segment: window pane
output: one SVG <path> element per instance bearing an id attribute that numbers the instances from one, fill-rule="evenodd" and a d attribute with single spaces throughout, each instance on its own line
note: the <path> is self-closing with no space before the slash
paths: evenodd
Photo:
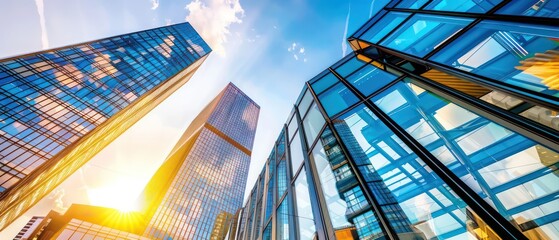
<path id="1" fill-rule="evenodd" d="M 284 160 L 279 163 L 277 171 L 277 195 L 278 201 L 283 196 L 287 189 L 287 185 L 289 180 L 287 174 L 287 170 L 286 161 Z"/>
<path id="2" fill-rule="evenodd" d="M 425 7 L 426 10 L 432 10 L 451 11 L 462 12 L 483 13 L 487 12 L 490 10 L 496 5 L 500 3 L 503 0 L 443 0 L 435 0 Z"/>
<path id="3" fill-rule="evenodd" d="M 468 228 L 471 221 L 476 222 L 471 226 L 483 226 L 482 221 L 471 217 L 475 215 L 461 199 L 457 197 L 439 177 L 429 169 L 421 159 L 413 152 L 385 125 L 367 108 L 363 106 L 359 106 L 352 111 L 340 117 L 341 121 L 335 121 L 334 126 L 345 143 L 354 147 L 349 149 L 351 156 L 363 175 L 368 186 L 374 194 L 385 213 L 390 216 L 390 223 L 395 231 L 403 237 L 412 235 L 419 239 L 443 239 L 455 237 L 476 236 L 478 232 L 489 233 L 491 229 Z"/>
<path id="4" fill-rule="evenodd" d="M 424 56 L 472 21 L 471 19 L 460 18 L 440 16 L 434 16 L 419 14 L 415 15 L 397 30 L 381 43 L 381 45 L 410 54 L 420 57 Z"/>
<path id="5" fill-rule="evenodd" d="M 366 32 L 359 38 L 368 41 L 372 43 L 376 43 L 392 30 L 394 29 L 410 15 L 409 13 L 392 12 L 388 12 L 388 13 Z"/>
<path id="6" fill-rule="evenodd" d="M 312 95 L 309 90 L 306 90 L 305 93 L 298 106 L 299 113 L 301 117 L 303 117 L 308 109 L 313 100 Z"/>
<path id="7" fill-rule="evenodd" d="M 336 68 L 335 70 L 340 76 L 345 77 L 365 64 L 366 63 L 354 57 L 350 59 L 342 65 Z"/>
<path id="8" fill-rule="evenodd" d="M 290 145 L 291 155 L 291 164 L 293 176 L 294 176 L 304 160 L 303 149 L 301 143 L 299 132 L 297 132 Z"/>
<path id="9" fill-rule="evenodd" d="M 336 77 L 331 73 L 330 73 L 325 76 L 313 83 L 312 83 L 311 87 L 312 87 L 314 91 L 317 95 L 321 93 L 326 89 L 334 84 L 338 82 L 338 78 Z"/>
<path id="10" fill-rule="evenodd" d="M 265 229 L 263 233 L 262 240 L 271 240 L 271 234 L 272 226 L 271 221 Z"/>
<path id="11" fill-rule="evenodd" d="M 319 99 L 322 105 L 329 116 L 332 116 L 336 114 L 350 106 L 358 101 L 357 97 L 346 87 L 340 82 L 330 89 L 318 96 Z"/>
<path id="12" fill-rule="evenodd" d="M 531 16 L 546 17 L 555 18 L 559 18 L 559 1 L 549 0 L 524 0 L 520 1 L 512 1 L 498 11 L 496 12 L 500 14 L 518 15 Z"/>
<path id="13" fill-rule="evenodd" d="M 295 191 L 296 208 L 297 212 L 296 216 L 297 218 L 299 239 L 306 240 L 306 239 L 310 240 L 314 239 L 316 233 L 314 219 L 311 206 L 311 202 L 310 198 L 307 178 L 306 174 L 306 170 L 303 168 L 301 172 L 295 181 L 293 187 Z"/>
<path id="14" fill-rule="evenodd" d="M 476 114 L 443 98 L 406 81 L 393 86 L 373 99 L 378 106 L 444 164 L 500 213 L 523 231 L 530 238 L 529 230 L 536 229 L 543 234 L 553 236 L 554 232 L 549 232 L 543 226 L 554 221 L 554 211 L 547 211 L 541 207 L 540 215 L 536 216 L 525 210 L 552 203 L 559 192 L 559 176 L 554 173 L 559 160 L 558 153 L 498 124 Z M 529 227 L 521 224 L 530 221 L 534 224 Z M 392 107 L 399 104 L 397 109 Z"/>
<path id="15" fill-rule="evenodd" d="M 311 146 L 314 140 L 315 140 L 323 126 L 325 122 L 325 120 L 319 110 L 317 105 L 313 104 L 308 114 L 303 121 L 304 130 L 305 130 L 306 139 L 308 143 L 308 146 Z"/>
<path id="16" fill-rule="evenodd" d="M 298 126 L 297 121 L 297 117 L 295 115 L 295 109 L 292 110 L 292 115 L 288 123 L 289 140 L 290 139 L 291 139 L 297 130 Z"/>
<path id="17" fill-rule="evenodd" d="M 519 23 L 509 23 L 493 21 L 483 21 L 467 32 L 461 37 L 447 46 L 430 59 L 458 69 L 494 79 L 498 81 L 514 85 L 519 87 L 553 96 L 559 96 L 559 84 L 554 80 L 554 74 L 552 70 L 557 58 L 559 31 L 558 27 L 531 25 Z"/>
<path id="18" fill-rule="evenodd" d="M 397 77 L 372 65 L 367 65 L 348 77 L 347 78 L 348 81 L 362 93 L 367 96 L 396 79 Z"/>
<path id="19" fill-rule="evenodd" d="M 277 239 L 280 240 L 289 240 L 289 225 L 288 221 L 289 217 L 289 208 L 288 199 L 286 198 L 281 204 L 277 210 L 277 214 L 276 218 L 277 220 L 276 224 L 277 230 Z"/>
<path id="20" fill-rule="evenodd" d="M 271 216 L 272 210 L 275 208 L 273 195 L 274 189 L 274 178 L 272 175 L 272 177 L 269 181 L 267 188 L 266 204 L 266 208 L 264 221 L 267 221 Z"/>
<path id="21" fill-rule="evenodd" d="M 399 8 L 417 9 L 418 9 L 425 4 L 428 0 L 403 0 L 396 6 Z"/>

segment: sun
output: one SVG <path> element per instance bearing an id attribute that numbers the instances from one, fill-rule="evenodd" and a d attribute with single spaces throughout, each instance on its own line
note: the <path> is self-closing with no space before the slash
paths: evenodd
<path id="1" fill-rule="evenodd" d="M 137 199 L 139 195 L 143 188 L 143 184 L 137 181 L 127 180 L 119 180 L 111 184 L 97 188 L 88 188 L 87 192 L 90 204 L 98 206 L 113 208 L 118 210 L 122 212 L 128 212 L 140 210 L 138 208 Z"/>

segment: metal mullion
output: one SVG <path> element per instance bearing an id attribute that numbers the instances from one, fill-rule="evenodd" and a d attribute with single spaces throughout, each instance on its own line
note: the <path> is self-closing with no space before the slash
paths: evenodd
<path id="1" fill-rule="evenodd" d="M 151 55 L 151 57 L 147 58 L 145 58 L 148 63 L 155 69 L 159 69 L 157 68 L 161 66 L 157 66 L 158 62 L 157 61 L 157 57 L 144 46 L 144 45 L 131 35 L 129 39 L 130 41 L 134 41 L 137 45 L 138 46 L 145 50 L 147 54 Z M 152 72 L 150 72 L 149 77 L 152 78 L 157 78 L 159 77 L 156 73 Z M 161 76 L 165 78 L 165 79 L 161 81 L 164 81 L 170 78 L 169 77 L 165 77 L 160 71 Z M 136 35 L 140 38 L 141 38 L 147 42 L 140 34 Z M 143 88 L 147 90 L 148 88 L 145 87 L 145 84 L 140 84 L 138 85 L 143 85 Z M 156 62 L 151 61 L 155 59 Z M 143 56 L 140 51 L 140 53 L 139 54 Z M 125 61 L 129 66 L 131 65 L 129 64 Z M 180 73 L 180 70 L 176 71 Z"/>
<path id="2" fill-rule="evenodd" d="M 391 30 L 383 37 L 376 42 L 380 45 L 380 43 L 384 41 L 387 38 L 397 31 L 400 27 L 407 23 L 414 15 L 415 17 L 415 13 L 412 13 L 408 16 L 400 23 Z M 389 9 L 388 9 L 386 10 L 393 11 Z"/>
<path id="3" fill-rule="evenodd" d="M 351 34 L 350 37 L 358 38 L 360 37 L 372 27 L 381 19 L 387 14 L 384 14 L 384 15 L 377 20 L 376 20 L 365 30 L 360 33 L 359 37 L 355 36 L 358 32 L 360 32 L 362 27 L 361 27 Z M 390 11 L 386 10 L 392 8 L 395 6 L 401 2 L 402 1 L 395 0 L 397 1 L 389 1 L 379 12 L 384 10 L 385 11 L 388 13 Z M 365 23 L 361 26 L 364 26 L 368 24 L 370 20 L 375 18 L 376 17 L 378 13 L 373 16 Z"/>
<path id="4" fill-rule="evenodd" d="M 195 60 L 201 58 L 202 56 L 189 44 L 187 40 L 191 40 L 190 39 L 186 39 L 182 34 L 180 34 L 178 29 L 174 26 L 170 28 L 173 29 L 175 31 L 174 36 L 183 40 L 182 42 L 185 43 L 185 47 L 189 47 L 192 49 L 193 53 L 192 53 L 195 59 Z M 188 48 L 185 48 L 186 51 L 188 51 Z M 195 42 L 193 41 L 192 41 L 193 43 Z M 200 47 L 202 47 L 201 45 Z"/>
<path id="5" fill-rule="evenodd" d="M 451 99 L 470 106 L 469 110 L 473 110 L 477 113 L 498 123 L 510 128 L 525 130 L 521 132 L 527 135 L 531 138 L 537 138 L 537 142 L 543 142 L 547 145 L 551 145 L 555 149 L 559 149 L 559 135 L 556 130 L 538 123 L 534 124 L 535 122 L 524 117 L 493 105 L 488 104 L 479 99 L 441 84 L 429 79 L 412 73 L 404 69 L 386 62 L 386 64 L 403 72 L 418 80 L 413 81 L 427 90 L 433 91 Z"/>
<path id="6" fill-rule="evenodd" d="M 374 215 L 380 223 L 380 226 L 383 233 L 389 239 L 395 240 L 399 239 L 397 234 L 390 224 L 390 221 L 382 209 L 380 203 L 374 197 L 374 195 L 368 187 L 365 187 L 364 190 L 362 189 L 363 194 L 370 204 L 375 212 Z M 318 99 L 314 91 L 310 91 L 314 99 L 317 99 L 316 103 L 319 109 L 323 116 L 326 120 L 326 127 L 329 127 L 338 144 L 340 147 L 345 158 L 350 158 L 349 152 L 345 144 L 341 139 L 333 125 L 331 118 L 329 118 L 324 108 Z M 359 186 L 366 186 L 366 181 L 364 181 L 364 177 L 357 167 L 353 162 L 348 159 L 346 159 L 348 166 L 353 172 L 357 181 Z M 336 72 L 332 71 L 332 72 L 339 80 L 342 84 L 346 85 L 340 76 Z M 317 144 L 325 128 L 323 128 L 314 143 Z"/>
<path id="7" fill-rule="evenodd" d="M 392 119 L 378 107 L 369 101 L 363 103 L 406 145 L 453 190 L 480 218 L 504 239 L 528 239 L 505 218 L 485 201 L 474 191 L 464 183 L 431 153 L 426 149 L 414 138 L 410 135 Z M 349 89 L 356 91 L 351 85 L 343 81 Z M 356 92 L 360 98 L 364 99 L 364 96 Z"/>
<path id="8" fill-rule="evenodd" d="M 179 36 L 180 34 L 171 31 L 172 28 L 166 29 L 166 30 L 175 37 L 176 40 L 173 42 L 176 47 L 175 47 L 174 51 L 179 53 L 174 55 L 178 57 L 178 58 L 185 62 L 193 61 L 195 60 L 192 60 L 188 57 L 187 50 L 186 46 L 181 43 L 183 43 L 187 44 L 187 40 L 184 39 Z M 174 58 L 173 59 L 176 63 L 177 61 L 178 66 L 181 66 L 179 62 Z M 184 52 L 182 51 L 181 47 L 184 47 Z M 163 30 L 159 30 L 162 32 L 163 34 Z M 182 41 L 179 40 L 184 40 Z"/>
<path id="9" fill-rule="evenodd" d="M 448 74 L 482 86 L 509 94 L 521 100 L 552 109 L 556 109 L 559 104 L 558 100 L 550 99 L 554 97 L 538 92 L 534 92 L 530 90 L 506 83 L 501 81 L 478 75 L 435 62 L 431 60 L 425 60 L 418 57 L 406 54 L 399 51 L 390 49 L 379 45 L 374 45 L 377 49 L 411 62 L 414 62 L 440 71 Z M 385 64 L 390 65 L 388 62 L 382 62 Z"/>
<path id="10" fill-rule="evenodd" d="M 540 17 L 517 15 L 503 15 L 499 14 L 477 13 L 460 12 L 450 11 L 429 10 L 415 9 L 393 8 L 387 8 L 386 10 L 390 11 L 401 12 L 416 13 L 434 15 L 446 16 L 455 17 L 478 18 L 482 20 L 491 20 L 504 21 L 524 23 L 537 24 L 553 26 L 558 25 L 555 23 L 556 19 L 554 18 Z"/>
<path id="11" fill-rule="evenodd" d="M 294 110 L 294 117 L 291 121 L 296 121 L 299 133 L 297 134 L 300 139 L 303 155 L 303 162 L 297 174 L 301 174 L 302 169 L 305 169 L 310 200 L 319 203 L 317 204 L 311 204 L 311 210 L 313 215 L 316 232 L 319 239 L 330 239 L 329 229 L 331 231 L 332 228 L 330 222 L 328 210 L 326 209 L 325 202 L 322 198 L 318 188 L 320 188 L 319 181 L 316 177 L 315 168 L 310 159 L 311 151 L 311 144 L 307 143 L 305 131 L 303 124 L 302 118 L 298 110 L 298 106 L 294 104 L 293 106 Z M 310 88 L 310 84 L 306 82 L 307 88 Z M 304 97 L 304 91 L 303 94 L 301 98 Z M 310 105 L 308 111 L 310 111 Z"/>

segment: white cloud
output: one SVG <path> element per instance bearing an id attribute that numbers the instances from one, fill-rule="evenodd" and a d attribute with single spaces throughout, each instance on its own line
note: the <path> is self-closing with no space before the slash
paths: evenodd
<path id="1" fill-rule="evenodd" d="M 342 41 L 342 57 L 346 55 L 347 49 L 347 42 L 346 37 L 347 39 L 348 28 L 350 16 L 351 10 L 351 5 L 349 5 L 348 13 L 346 19 L 345 27 L 343 36 Z"/>
<path id="2" fill-rule="evenodd" d="M 373 17 L 372 16 L 373 11 L 374 7 L 375 0 L 372 0 L 370 7 L 369 14 L 369 18 Z"/>
<path id="3" fill-rule="evenodd" d="M 36 3 L 37 10 L 39 17 L 41 29 L 41 36 L 42 48 L 44 49 L 48 49 L 49 45 L 47 32 L 46 27 L 45 17 L 44 12 L 44 4 L 43 0 L 35 0 L 35 5 Z"/>
<path id="4" fill-rule="evenodd" d="M 290 47 L 287 48 L 288 52 L 293 52 L 293 56 L 296 61 L 298 61 L 301 56 L 303 58 L 303 62 L 307 62 L 307 59 L 305 58 L 306 52 L 304 51 L 306 51 L 303 45 L 299 43 L 295 42 L 293 42 Z"/>
<path id="5" fill-rule="evenodd" d="M 151 0 L 152 5 L 151 9 L 154 10 L 158 8 L 159 6 L 159 0 Z"/>
<path id="6" fill-rule="evenodd" d="M 197 31 L 201 34 L 202 38 L 206 41 L 215 52 L 222 56 L 225 56 L 225 48 L 223 44 L 227 42 L 227 38 L 230 33 L 229 28 L 232 23 L 242 23 L 241 17 L 242 19 L 244 11 L 238 0 L 195 0 L 186 5 L 186 8 L 189 12 L 185 20 L 191 23 Z"/>

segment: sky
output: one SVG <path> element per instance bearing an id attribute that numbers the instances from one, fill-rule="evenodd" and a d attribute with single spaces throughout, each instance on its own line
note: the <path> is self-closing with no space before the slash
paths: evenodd
<path id="1" fill-rule="evenodd" d="M 291 109 L 302 88 L 303 84 L 351 51 L 346 39 L 381 6 L 373 0 L 210 0 L 68 0 L 0 0 L 0 59 L 18 55 L 166 25 L 189 21 L 211 47 L 213 51 L 191 80 L 112 143 L 9 227 L 0 233 L 0 239 L 12 239 L 32 216 L 45 215 L 52 209 L 63 210 L 73 203 L 118 207 L 129 203 L 142 191 L 143 187 L 160 165 L 188 125 L 209 101 L 231 81 L 261 106 L 260 114 L 245 195 L 252 188 Z"/>

